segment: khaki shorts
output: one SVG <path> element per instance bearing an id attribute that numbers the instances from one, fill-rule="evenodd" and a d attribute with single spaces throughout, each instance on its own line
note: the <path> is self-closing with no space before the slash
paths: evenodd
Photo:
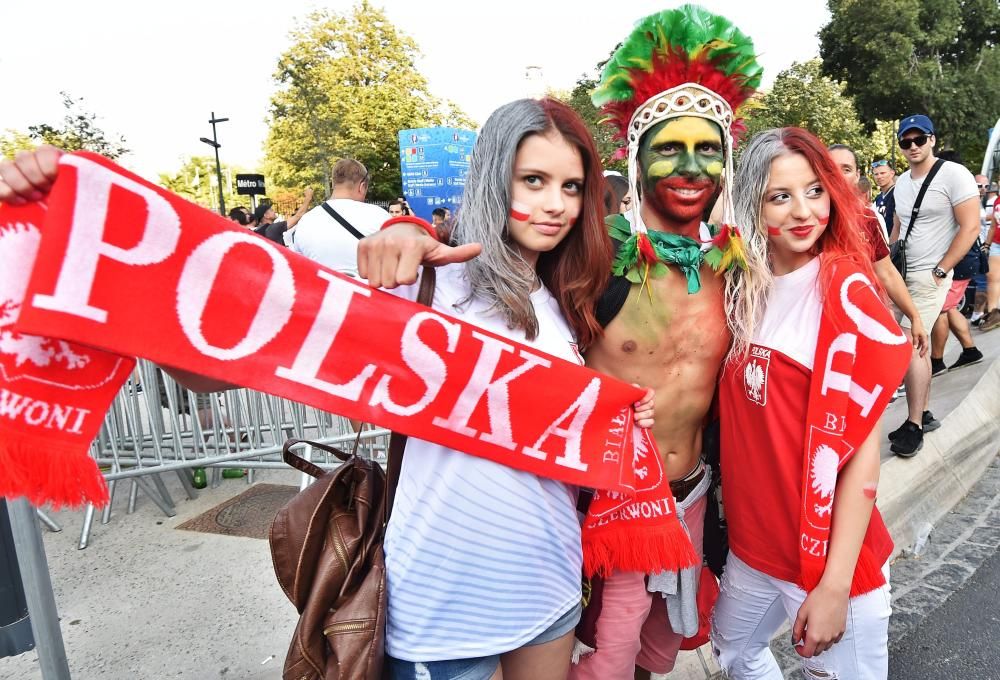
<path id="1" fill-rule="evenodd" d="M 905 278 L 906 287 L 920 316 L 925 331 L 929 333 L 943 309 L 946 298 L 951 288 L 952 280 L 952 272 L 944 279 L 937 279 L 931 270 L 922 270 L 920 271 L 908 272 Z M 911 324 L 909 318 L 901 315 L 900 325 L 905 328 L 910 328 Z"/>

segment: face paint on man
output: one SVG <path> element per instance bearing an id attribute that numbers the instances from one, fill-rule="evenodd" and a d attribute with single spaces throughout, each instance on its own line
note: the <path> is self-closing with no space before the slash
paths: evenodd
<path id="1" fill-rule="evenodd" d="M 699 224 L 708 214 L 718 193 L 725 160 L 721 129 L 716 123 L 696 116 L 684 116 L 664 121 L 652 127 L 640 140 L 639 159 L 643 200 L 650 210 L 643 210 L 643 218 L 651 227 L 697 237 Z"/>

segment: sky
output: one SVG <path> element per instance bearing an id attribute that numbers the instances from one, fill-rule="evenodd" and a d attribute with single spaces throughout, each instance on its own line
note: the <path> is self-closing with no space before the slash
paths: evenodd
<path id="1" fill-rule="evenodd" d="M 60 90 L 83 100 L 83 108 L 99 115 L 98 124 L 106 133 L 123 135 L 132 153 L 119 162 L 154 182 L 159 172 L 174 172 L 187 157 L 212 153 L 198 138 L 211 137 L 210 114 L 230 119 L 217 127 L 222 161 L 254 170 L 262 159 L 269 99 L 275 88 L 272 77 L 279 55 L 289 47 L 289 31 L 317 7 L 347 12 L 354 3 L 347 0 L 321 3 L 311 0 L 172 0 L 161 2 L 56 0 L 43 3 L 6 1 L 0 7 L 0 25 L 6 27 L 0 40 L 0 130 L 23 130 L 38 122 L 61 123 L 64 112 Z M 533 86 L 526 78 L 527 66 L 539 66 L 545 86 L 568 91 L 582 74 L 590 74 L 641 17 L 683 3 L 646 0 L 619 0 L 601 5 L 587 1 L 513 0 L 491 3 L 466 0 L 371 0 L 374 6 L 383 8 L 390 21 L 416 41 L 423 55 L 417 64 L 435 97 L 453 100 L 480 125 L 500 105 L 531 93 Z M 804 0 L 794 3 L 765 0 L 701 0 L 704 7 L 728 17 L 753 38 L 765 71 L 764 86 L 790 64 L 818 56 L 818 30 L 830 19 L 824 0 Z"/>

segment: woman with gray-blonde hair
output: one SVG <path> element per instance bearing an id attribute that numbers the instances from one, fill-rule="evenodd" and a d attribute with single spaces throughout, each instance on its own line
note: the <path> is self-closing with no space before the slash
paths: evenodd
<path id="1" fill-rule="evenodd" d="M 879 420 L 909 361 L 910 345 L 888 310 L 858 223 L 857 196 L 816 136 L 797 127 L 759 132 L 743 152 L 733 183 L 737 223 L 766 243 L 771 275 L 757 281 L 763 288 L 762 305 L 742 308 L 738 323 L 749 332 L 749 344 L 728 361 L 719 388 L 722 487 L 731 546 L 713 619 L 712 645 L 728 678 L 780 680 L 782 673 L 769 649 L 770 639 L 788 619 L 792 624 L 792 642 L 809 677 L 883 679 L 887 676 L 889 602 L 888 563 L 893 544 L 875 504 L 879 469 Z"/>
<path id="2" fill-rule="evenodd" d="M 407 446 L 385 542 L 388 598 L 386 649 L 393 679 L 529 680 L 565 678 L 569 669 L 574 629 L 581 614 L 581 530 L 576 511 L 577 491 L 566 484 L 410 437 Z M 413 224 L 397 226 L 360 242 L 358 257 L 359 273 L 374 286 L 384 286 L 401 296 L 416 300 L 419 282 L 395 280 L 398 263 L 408 257 L 437 265 L 433 308 L 570 362 L 583 364 L 580 353 L 602 333 L 594 312 L 600 290 L 592 273 L 610 270 L 613 249 L 603 226 L 604 183 L 598 154 L 583 121 L 566 105 L 549 98 L 519 100 L 501 107 L 487 119 L 474 148 L 458 219 L 449 244 L 440 243 L 425 257 L 410 248 L 396 248 L 397 255 L 386 258 L 387 244 L 400 230 L 424 233 Z M 649 394 L 635 409 L 640 426 L 652 425 L 652 398 Z"/>

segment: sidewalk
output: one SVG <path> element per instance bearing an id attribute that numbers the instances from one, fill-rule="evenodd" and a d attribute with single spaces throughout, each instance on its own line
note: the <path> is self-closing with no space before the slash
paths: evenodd
<path id="1" fill-rule="evenodd" d="M 177 530 L 178 525 L 248 489 L 243 480 L 223 480 L 219 488 L 202 490 L 196 500 L 187 500 L 175 475 L 162 475 L 177 505 L 177 516 L 168 519 L 141 493 L 134 515 L 126 514 L 129 484 L 119 484 L 109 525 L 95 522 L 88 549 L 76 550 L 83 512 L 51 513 L 64 531 L 43 533 L 69 664 L 75 680 L 149 680 L 165 678 L 192 680 L 279 680 L 287 647 L 297 616 L 275 581 L 267 541 Z M 906 460 L 892 456 L 885 441 L 879 504 L 899 549 L 912 542 L 912 524 L 918 519 L 934 523 L 964 495 L 996 454 L 1000 437 L 1000 331 L 973 335 L 987 359 L 981 364 L 933 379 L 932 409 L 944 426 L 927 437 L 924 448 L 914 459 Z M 35 651 L 0 660 L 0 680 L 42 680 Z M 697 656 L 685 652 L 670 680 L 689 680 L 706 678 Z M 298 474 L 289 471 L 258 471 L 257 482 L 298 485 Z M 898 426 L 906 415 L 904 398 L 891 405 L 882 424 L 885 432 Z M 944 360 L 953 363 L 959 351 L 950 345 Z M 704 654 L 712 671 L 718 670 L 706 649 Z"/>

